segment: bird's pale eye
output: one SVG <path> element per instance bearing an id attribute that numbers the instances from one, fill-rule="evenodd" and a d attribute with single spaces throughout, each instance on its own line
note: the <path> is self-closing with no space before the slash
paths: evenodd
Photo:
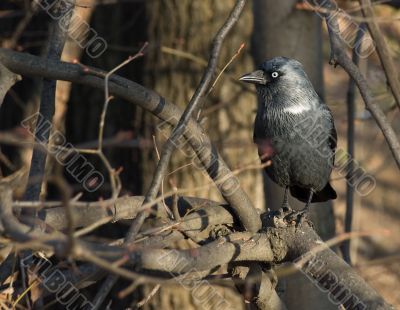
<path id="1" fill-rule="evenodd" d="M 275 71 L 276 72 L 272 72 L 271 76 L 274 78 L 277 78 L 279 75 L 279 73 Z"/>

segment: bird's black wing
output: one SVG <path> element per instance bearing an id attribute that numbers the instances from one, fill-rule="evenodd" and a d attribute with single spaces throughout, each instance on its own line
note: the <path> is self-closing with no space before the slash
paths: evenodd
<path id="1" fill-rule="evenodd" d="M 330 120 L 329 119 L 331 127 L 328 143 L 333 153 L 335 153 L 335 152 L 337 145 L 337 132 L 335 126 L 333 117 L 331 111 L 328 106 L 324 104 L 325 109 L 329 112 Z M 334 155 L 333 157 L 333 162 L 334 160 Z"/>
<path id="2" fill-rule="evenodd" d="M 337 145 L 337 133 L 334 122 L 333 116 L 331 111 L 329 107 L 320 99 L 320 105 L 323 110 L 326 114 L 328 122 L 330 129 L 329 139 L 328 140 L 329 146 L 333 153 L 335 152 Z"/>
<path id="3" fill-rule="evenodd" d="M 334 164 L 335 156 L 335 152 L 337 145 L 337 134 L 332 114 L 328 106 L 321 101 L 321 106 L 325 113 L 325 124 L 330 125 L 330 130 L 328 140 L 328 145 L 333 155 L 329 157 L 332 162 L 332 167 Z M 311 203 L 319 202 L 323 202 L 337 198 L 337 195 L 335 191 L 332 187 L 329 182 L 328 182 L 322 190 L 315 192 L 312 199 Z M 290 186 L 290 191 L 291 195 L 301 201 L 307 203 L 309 195 L 309 190 L 299 186 Z"/>

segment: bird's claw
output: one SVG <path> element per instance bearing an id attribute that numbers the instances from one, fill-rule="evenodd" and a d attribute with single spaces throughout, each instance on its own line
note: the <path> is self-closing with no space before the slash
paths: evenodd
<path id="1" fill-rule="evenodd" d="M 304 210 L 298 211 L 294 210 L 290 213 L 284 217 L 285 222 L 289 224 L 295 224 L 296 227 L 309 221 L 308 214 L 308 210 L 306 209 L 302 209 Z"/>
<path id="2" fill-rule="evenodd" d="M 299 211 L 291 209 L 290 206 L 282 207 L 276 211 L 272 211 L 266 214 L 266 218 L 265 219 L 266 223 L 266 227 L 286 227 L 289 225 L 294 225 L 297 227 L 305 223 L 311 224 L 309 220 L 308 213 L 308 208 L 304 208 L 304 209 Z"/>

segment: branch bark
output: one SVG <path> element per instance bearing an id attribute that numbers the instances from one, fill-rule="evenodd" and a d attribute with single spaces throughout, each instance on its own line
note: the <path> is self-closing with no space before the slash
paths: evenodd
<path id="1" fill-rule="evenodd" d="M 165 219 L 149 219 L 143 228 L 153 230 L 145 235 L 147 235 L 169 225 L 173 225 L 174 229 L 188 235 L 193 239 L 199 239 L 206 237 L 212 228 L 218 225 L 234 225 L 235 221 L 231 213 L 231 209 L 229 206 L 203 199 L 191 197 L 180 197 L 178 201 L 178 206 L 179 212 L 182 216 L 181 220 L 166 222 Z M 115 201 L 111 200 L 107 201 L 90 203 L 70 201 L 70 205 L 73 209 L 74 221 L 74 229 L 85 227 L 98 223 L 117 222 L 121 220 L 125 220 L 134 219 L 137 215 L 144 200 L 144 196 L 134 196 L 132 197 L 123 197 L 119 198 Z M 66 209 L 61 206 L 58 207 L 46 208 L 42 210 L 43 218 L 44 223 L 53 229 L 61 231 L 68 228 L 65 220 L 66 216 Z M 29 202 L 15 202 L 12 207 L 16 208 L 32 206 L 33 204 Z M 172 198 L 167 198 L 165 201 L 168 207 L 172 208 L 173 203 Z M 48 205 L 54 205 L 60 203 L 54 202 L 49 202 Z M 46 203 L 33 205 L 40 206 L 46 206 Z"/>
<path id="2" fill-rule="evenodd" d="M 319 237 L 311 227 L 307 225 L 302 225 L 298 231 L 291 236 L 290 230 L 285 230 L 283 238 L 289 241 L 287 245 L 288 249 L 286 259 L 293 261 L 298 268 L 316 285 L 331 298 L 337 302 L 337 305 L 342 304 L 345 309 L 374 309 L 393 309 L 393 307 L 385 302 L 381 296 L 372 288 L 345 262 L 323 243 Z M 287 235 L 288 231 L 290 235 Z"/>

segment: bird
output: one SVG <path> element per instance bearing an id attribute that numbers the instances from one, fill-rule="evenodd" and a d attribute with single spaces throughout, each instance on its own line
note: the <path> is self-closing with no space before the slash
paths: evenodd
<path id="1" fill-rule="evenodd" d="M 302 64 L 297 60 L 279 56 L 263 62 L 256 71 L 246 74 L 239 78 L 240 81 L 255 84 L 258 101 L 258 105 L 254 125 L 253 141 L 258 147 L 258 153 L 262 163 L 271 163 L 264 168 L 267 175 L 276 183 L 285 189 L 282 206 L 288 207 L 288 192 L 306 205 L 301 212 L 307 213 L 310 203 L 329 201 L 338 197 L 329 182 L 334 163 L 337 143 L 337 135 L 333 117 L 330 109 L 318 95 L 306 73 Z"/>

